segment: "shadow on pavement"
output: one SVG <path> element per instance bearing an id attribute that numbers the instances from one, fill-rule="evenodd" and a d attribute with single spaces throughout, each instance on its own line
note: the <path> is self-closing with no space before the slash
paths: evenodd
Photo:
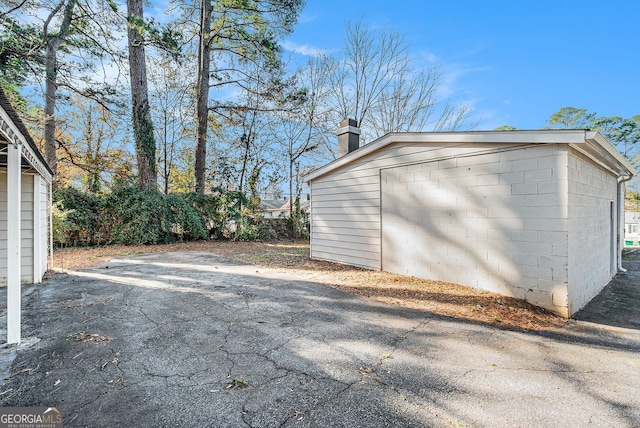
<path id="1" fill-rule="evenodd" d="M 640 249 L 625 249 L 623 253 L 623 267 L 628 271 L 618 273 L 612 280 L 598 295 L 573 317 L 574 319 L 609 326 L 640 330 Z"/>

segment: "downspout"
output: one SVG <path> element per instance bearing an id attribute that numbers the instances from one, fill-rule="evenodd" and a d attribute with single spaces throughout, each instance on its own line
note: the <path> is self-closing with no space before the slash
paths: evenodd
<path id="1" fill-rule="evenodd" d="M 624 224 L 625 205 L 625 196 L 623 192 L 624 183 L 630 180 L 632 178 L 631 174 L 626 176 L 621 176 L 617 178 L 618 188 L 617 194 L 618 200 L 618 214 L 617 229 L 618 255 L 617 259 L 618 259 L 617 267 L 619 272 L 627 272 L 627 270 L 622 267 L 622 251 L 624 247 L 624 235 L 621 230 L 621 225 Z"/>

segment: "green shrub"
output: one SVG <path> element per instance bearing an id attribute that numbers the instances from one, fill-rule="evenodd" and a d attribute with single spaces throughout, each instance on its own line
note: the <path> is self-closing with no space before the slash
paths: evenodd
<path id="1" fill-rule="evenodd" d="M 160 226 L 161 205 L 159 192 L 153 191 L 144 191 L 134 186 L 128 187 L 118 187 L 105 197 L 105 211 L 102 216 L 109 225 L 109 244 L 119 244 L 134 245 L 158 243 L 160 235 Z"/>
<path id="2" fill-rule="evenodd" d="M 207 238 L 207 232 L 205 226 L 205 219 L 198 211 L 183 195 L 175 194 L 169 194 L 167 195 L 161 195 L 163 212 L 162 210 L 160 229 L 162 239 L 166 242 L 173 242 L 176 240 L 195 240 Z"/>
<path id="3" fill-rule="evenodd" d="M 68 219 L 69 214 L 73 213 L 73 210 L 65 210 L 61 201 L 57 201 L 52 206 L 52 223 L 53 241 L 58 246 L 65 246 L 68 242 L 68 237 L 76 225 Z"/>
<path id="4" fill-rule="evenodd" d="M 208 237 L 216 239 L 222 236 L 221 233 L 223 227 L 224 221 L 223 215 L 220 208 L 221 202 L 220 193 L 216 193 L 211 195 L 203 195 L 193 192 L 184 195 L 184 199 L 196 210 L 203 221 L 203 225 L 208 234 Z"/>
<path id="5" fill-rule="evenodd" d="M 81 192 L 74 188 L 64 188 L 55 190 L 53 197 L 58 207 L 60 214 L 64 213 L 64 216 L 60 218 L 59 229 L 60 234 L 64 232 L 64 236 L 54 233 L 54 242 L 60 245 L 83 246 L 94 245 L 104 243 L 105 237 L 101 232 L 101 227 L 99 219 L 99 214 L 102 209 L 102 202 L 100 197 L 94 195 Z"/>
<path id="6" fill-rule="evenodd" d="M 286 219 L 265 219 L 255 212 L 258 203 L 251 201 L 241 192 L 226 192 L 219 189 L 211 195 L 200 195 L 195 193 L 166 195 L 156 191 L 144 191 L 136 186 L 118 186 L 110 193 L 102 195 L 86 194 L 72 188 L 61 189 L 54 192 L 53 238 L 56 246 L 83 246 L 113 244 L 140 245 L 212 238 L 244 241 L 281 239 L 300 235 L 291 233 L 292 229 Z"/>
<path id="7" fill-rule="evenodd" d="M 105 199 L 106 213 L 106 218 L 112 221 L 109 243 L 117 244 L 136 245 L 174 242 L 178 240 L 186 240 L 203 239 L 207 237 L 202 216 L 198 212 L 183 196 L 176 194 L 165 195 L 157 191 L 145 191 L 135 187 L 122 187 L 113 190 Z"/>
<path id="8" fill-rule="evenodd" d="M 309 225 L 303 215 L 301 208 L 300 202 L 300 198 L 296 197 L 294 204 L 294 209 L 289 218 L 289 225 L 293 238 L 309 238 Z"/>

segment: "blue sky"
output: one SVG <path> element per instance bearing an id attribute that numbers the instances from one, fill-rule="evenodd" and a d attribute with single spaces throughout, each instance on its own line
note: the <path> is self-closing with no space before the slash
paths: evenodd
<path id="1" fill-rule="evenodd" d="M 453 99 L 471 104 L 477 130 L 492 129 L 501 125 L 510 125 L 522 129 L 535 129 L 545 125 L 548 118 L 563 106 L 582 107 L 603 116 L 629 117 L 640 113 L 640 2 L 636 0 L 594 1 L 590 0 L 484 1 L 350 0 L 309 0 L 294 31 L 286 40 L 285 46 L 290 48 L 336 52 L 341 48 L 345 22 L 362 20 L 372 27 L 403 33 L 411 46 L 411 52 L 417 66 L 436 60 L 445 71 L 441 89 Z"/>

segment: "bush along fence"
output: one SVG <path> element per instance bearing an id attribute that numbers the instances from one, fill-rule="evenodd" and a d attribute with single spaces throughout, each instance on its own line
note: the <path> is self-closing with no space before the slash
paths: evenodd
<path id="1" fill-rule="evenodd" d="M 260 214 L 260 201 L 256 198 L 248 198 L 241 192 L 216 190 L 211 194 L 203 195 L 195 193 L 179 194 L 164 194 L 157 191 L 146 191 L 134 186 L 123 186 L 114 188 L 110 193 L 96 195 L 82 192 L 74 188 L 65 188 L 54 191 L 53 220 L 53 238 L 55 247 L 108 245 L 113 244 L 139 245 L 210 239 L 238 240 L 242 241 L 308 238 L 308 226 L 297 202 L 295 212 L 289 218 L 275 219 L 263 218 Z"/>

